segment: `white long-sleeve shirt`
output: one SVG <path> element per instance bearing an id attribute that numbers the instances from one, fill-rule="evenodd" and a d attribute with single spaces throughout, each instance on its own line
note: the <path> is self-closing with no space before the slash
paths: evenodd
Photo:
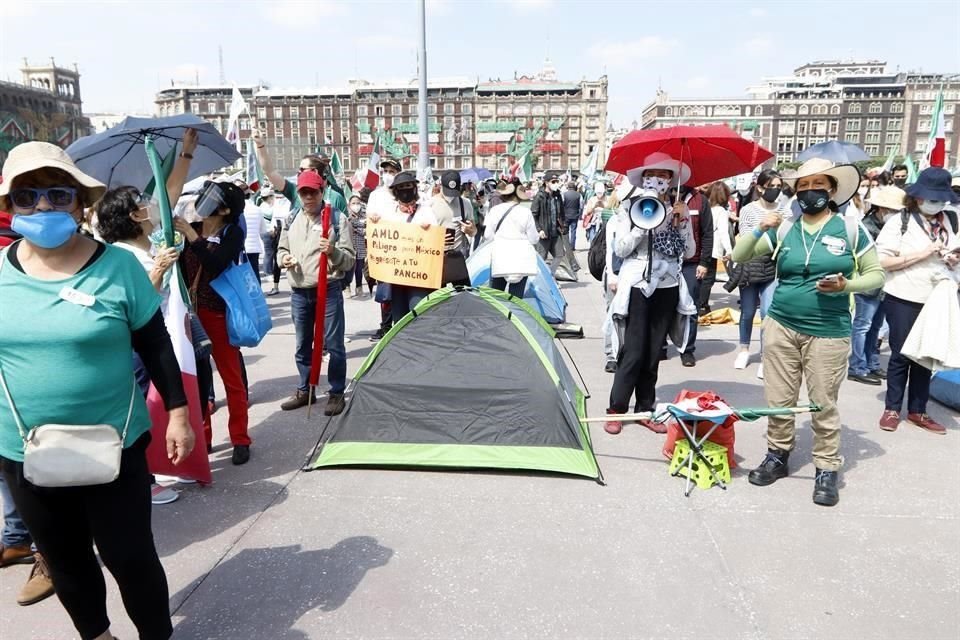
<path id="1" fill-rule="evenodd" d="M 729 213 L 727 209 L 721 206 L 713 206 L 711 210 L 714 226 L 713 259 L 719 259 L 726 255 L 732 254 L 733 249 L 728 226 L 729 224 Z"/>
<path id="2" fill-rule="evenodd" d="M 264 211 L 250 200 L 246 200 L 243 216 L 246 224 L 246 234 L 244 250 L 249 254 L 260 254 L 264 252 L 264 245 L 262 237 L 264 230 Z"/>
<path id="3" fill-rule="evenodd" d="M 648 258 L 648 231 L 633 227 L 628 213 L 621 208 L 622 212 L 616 225 L 614 248 L 616 255 L 624 259 L 622 270 L 629 264 L 638 263 L 642 273 L 645 269 Z M 696 252 L 696 246 L 690 221 L 684 221 L 678 229 L 685 242 L 683 260 L 691 259 Z M 656 288 L 665 288 L 678 286 L 678 280 L 672 268 L 666 271 L 659 280 Z M 668 213 L 663 222 L 653 230 L 654 234 L 668 229 L 672 222 L 672 216 Z M 678 259 L 666 258 L 654 251 L 654 268 L 660 260 L 673 262 Z M 646 282 L 642 281 L 633 285 L 642 287 L 646 286 Z M 611 222 L 618 218 L 611 218 Z"/>

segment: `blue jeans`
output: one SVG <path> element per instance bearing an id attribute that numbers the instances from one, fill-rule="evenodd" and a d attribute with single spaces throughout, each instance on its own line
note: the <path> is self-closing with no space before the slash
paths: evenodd
<path id="1" fill-rule="evenodd" d="M 739 338 L 741 346 L 746 347 L 751 344 L 754 318 L 758 309 L 758 301 L 761 319 L 765 318 L 773 298 L 776 287 L 776 279 L 766 283 L 746 286 L 740 288 L 741 315 L 739 325 Z M 761 353 L 763 345 L 763 336 L 761 330 Z"/>
<path id="2" fill-rule="evenodd" d="M 570 219 L 564 220 L 568 226 L 568 237 L 571 248 L 571 250 L 575 250 L 576 244 L 577 231 L 580 218 Z"/>
<path id="3" fill-rule="evenodd" d="M 0 473 L 0 497 L 3 503 L 3 525 L 1 542 L 4 546 L 27 545 L 31 544 L 32 538 L 14 504 L 13 498 L 7 485 L 4 476 Z"/>
<path id="4" fill-rule="evenodd" d="M 394 325 L 408 313 L 418 305 L 420 301 L 433 291 L 429 289 L 394 284 L 391 288 L 391 312 Z"/>
<path id="5" fill-rule="evenodd" d="M 880 368 L 879 351 L 877 347 L 877 342 L 880 329 L 883 324 L 885 315 L 882 309 L 880 296 L 868 296 L 861 294 L 855 294 L 855 312 L 853 323 L 852 336 L 848 372 L 855 375 L 865 375 Z"/>
<path id="6" fill-rule="evenodd" d="M 342 280 L 332 280 L 328 281 L 324 327 L 324 351 L 330 354 L 327 374 L 331 394 L 342 394 L 346 387 L 346 363 L 344 306 L 342 292 Z M 305 392 L 309 390 L 309 377 L 312 357 L 317 295 L 316 288 L 293 288 L 291 295 L 291 313 L 296 335 L 296 348 L 295 359 L 299 375 L 298 391 Z"/>

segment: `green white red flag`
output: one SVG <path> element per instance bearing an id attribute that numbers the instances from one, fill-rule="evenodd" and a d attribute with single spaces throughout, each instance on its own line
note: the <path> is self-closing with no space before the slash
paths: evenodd
<path id="1" fill-rule="evenodd" d="M 927 144 L 925 156 L 921 166 L 924 168 L 929 167 L 944 167 L 946 163 L 946 149 L 945 128 L 944 107 L 943 103 L 944 97 L 942 88 L 938 95 L 931 120 L 931 132 Z"/>

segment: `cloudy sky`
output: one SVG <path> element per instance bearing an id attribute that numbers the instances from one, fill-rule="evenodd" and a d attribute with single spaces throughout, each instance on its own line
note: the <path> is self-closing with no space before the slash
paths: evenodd
<path id="1" fill-rule="evenodd" d="M 893 68 L 960 73 L 960 1 L 915 1 L 699 2 L 531 0 L 427 0 L 428 70 L 431 77 L 464 76 L 482 81 L 538 72 L 549 55 L 561 79 L 573 81 L 608 74 L 610 87 L 609 113 L 615 126 L 627 126 L 653 97 L 658 84 L 674 96 L 738 96 L 763 76 L 784 74 L 809 60 L 865 58 L 885 60 Z M 0 0 L 0 80 L 18 79 L 23 57 L 39 64 L 54 56 L 59 64 L 79 64 L 85 112 L 153 112 L 153 94 L 172 80 L 211 84 L 219 81 L 218 46 L 222 46 L 226 81 L 244 84 L 265 80 L 275 87 L 344 86 L 350 77 L 378 81 L 414 77 L 416 70 L 417 11 L 415 1 L 274 0 L 190 1 L 45 2 L 37 0 Z"/>

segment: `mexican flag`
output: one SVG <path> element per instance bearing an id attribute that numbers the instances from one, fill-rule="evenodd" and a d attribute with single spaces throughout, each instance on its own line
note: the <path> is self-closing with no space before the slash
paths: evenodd
<path id="1" fill-rule="evenodd" d="M 526 182 L 532 179 L 533 171 L 529 152 L 527 152 L 512 165 L 509 172 L 511 178 L 517 178 L 522 182 Z"/>
<path id="2" fill-rule="evenodd" d="M 206 444 L 197 379 L 196 357 L 192 341 L 190 316 L 183 292 L 181 271 L 175 263 L 171 270 L 169 298 L 164 319 L 180 369 L 182 381 L 188 402 L 189 421 L 195 436 L 195 446 L 188 458 L 175 467 L 167 457 L 165 434 L 169 417 L 158 391 L 152 384 L 147 397 L 147 403 L 152 423 L 151 433 L 152 439 L 147 451 L 147 461 L 151 473 L 189 478 L 205 484 L 212 483 L 212 478 Z"/>
<path id="3" fill-rule="evenodd" d="M 330 166 L 332 173 L 336 176 L 341 176 L 343 173 L 343 168 L 341 160 L 338 152 L 334 149 L 331 155 Z"/>
<path id="4" fill-rule="evenodd" d="M 264 176 L 256 155 L 254 145 L 252 140 L 248 140 L 247 144 L 246 165 L 246 176 L 245 181 L 253 192 L 259 191 L 260 185 L 264 183 Z"/>
<path id="5" fill-rule="evenodd" d="M 351 185 L 354 191 L 359 191 L 364 187 L 374 190 L 380 183 L 379 169 L 380 159 L 380 138 L 378 134 L 375 140 L 366 168 L 357 170 L 351 180 Z"/>
<path id="6" fill-rule="evenodd" d="M 228 125 L 228 129 L 225 137 L 230 144 L 235 144 L 237 151 L 241 152 L 241 145 L 239 131 L 239 119 L 242 113 L 249 110 L 237 86 L 233 86 L 232 98 L 229 110 Z"/>
<path id="7" fill-rule="evenodd" d="M 945 134 L 944 101 L 943 89 L 939 93 L 935 104 L 931 122 L 931 132 L 927 144 L 925 157 L 921 164 L 922 168 L 931 167 L 944 167 L 946 162 Z"/>
<path id="8" fill-rule="evenodd" d="M 590 182 L 597 171 L 598 151 L 599 145 L 595 145 L 593 150 L 584 165 L 581 167 L 580 172 L 581 177 L 583 177 L 585 181 Z"/>

